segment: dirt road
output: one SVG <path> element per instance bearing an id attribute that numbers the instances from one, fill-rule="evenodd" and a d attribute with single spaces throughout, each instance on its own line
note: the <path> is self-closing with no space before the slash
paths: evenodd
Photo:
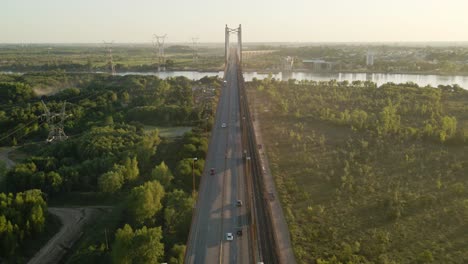
<path id="1" fill-rule="evenodd" d="M 58 263 L 64 255 L 82 235 L 82 230 L 85 224 L 91 220 L 96 215 L 97 215 L 102 208 L 95 207 L 97 208 L 49 208 L 48 211 L 52 214 L 58 216 L 62 224 L 60 231 L 43 247 L 36 254 L 27 264 Z"/>

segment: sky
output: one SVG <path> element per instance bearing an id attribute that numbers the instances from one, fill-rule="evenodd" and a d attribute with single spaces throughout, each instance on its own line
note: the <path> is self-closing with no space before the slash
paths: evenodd
<path id="1" fill-rule="evenodd" d="M 243 42 L 411 42 L 434 41 L 468 41 L 468 0 L 282 0 L 237 0 L 233 1 L 219 0 L 0 0 L 0 43 L 100 43 L 104 40 L 120 43 L 140 43 L 151 42 L 153 34 L 162 35 L 167 34 L 167 42 L 190 42 L 192 37 L 198 37 L 200 42 L 224 42 L 224 26 L 235 27 L 242 23 Z"/>

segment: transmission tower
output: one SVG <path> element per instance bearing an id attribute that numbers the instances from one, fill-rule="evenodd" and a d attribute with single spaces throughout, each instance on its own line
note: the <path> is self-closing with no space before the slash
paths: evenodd
<path id="1" fill-rule="evenodd" d="M 114 65 L 113 60 L 112 52 L 112 48 L 114 41 L 108 42 L 103 41 L 105 48 L 108 52 L 108 62 L 109 68 L 111 72 L 112 75 L 114 75 L 116 74 Z"/>
<path id="2" fill-rule="evenodd" d="M 165 58 L 164 49 L 165 41 L 167 34 L 160 36 L 159 36 L 155 34 L 153 36 L 153 44 L 156 48 L 157 46 L 158 56 L 158 71 L 165 70 Z"/>
<path id="3" fill-rule="evenodd" d="M 194 64 L 198 63 L 198 39 L 200 38 L 196 37 L 192 37 L 192 42 L 193 58 L 193 62 Z"/>
<path id="4" fill-rule="evenodd" d="M 45 116 L 47 124 L 48 124 L 49 128 L 49 132 L 48 137 L 46 140 L 47 143 L 51 143 L 55 141 L 63 141 L 67 139 L 68 139 L 64 131 L 64 121 L 67 117 L 65 113 L 66 103 L 65 101 L 62 106 L 62 111 L 59 113 L 51 113 L 45 103 L 41 100 L 44 110 L 44 112 L 43 116 Z"/>

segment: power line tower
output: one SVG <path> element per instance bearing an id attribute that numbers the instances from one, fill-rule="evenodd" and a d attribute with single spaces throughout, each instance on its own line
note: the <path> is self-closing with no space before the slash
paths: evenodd
<path id="1" fill-rule="evenodd" d="M 44 114 L 41 116 L 45 116 L 47 124 L 48 124 L 49 128 L 49 132 L 48 137 L 46 140 L 47 143 L 51 143 L 55 141 L 63 141 L 69 138 L 68 137 L 65 133 L 64 130 L 64 121 L 67 117 L 65 113 L 66 106 L 66 102 L 63 103 L 62 107 L 62 111 L 59 113 L 51 113 L 45 103 L 41 100 L 44 110 Z"/>
<path id="2" fill-rule="evenodd" d="M 156 48 L 157 46 L 158 54 L 158 71 L 165 70 L 165 55 L 164 51 L 165 45 L 165 40 L 167 36 L 167 34 L 160 36 L 159 36 L 155 34 L 153 36 L 153 44 Z"/>
<path id="3" fill-rule="evenodd" d="M 198 39 L 200 38 L 196 37 L 192 37 L 192 44 L 193 58 L 193 62 L 194 64 L 198 63 Z"/>
<path id="4" fill-rule="evenodd" d="M 111 72 L 112 75 L 114 75 L 116 74 L 114 64 L 113 62 L 112 47 L 114 43 L 114 41 L 108 42 L 103 41 L 105 48 L 108 52 L 108 62 L 109 68 Z"/>

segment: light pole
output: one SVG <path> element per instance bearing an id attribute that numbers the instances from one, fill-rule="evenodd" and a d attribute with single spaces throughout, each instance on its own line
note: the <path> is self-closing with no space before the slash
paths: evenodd
<path id="1" fill-rule="evenodd" d="M 196 160 L 197 162 L 198 158 L 196 157 L 195 156 L 192 160 L 192 171 L 193 185 L 193 189 L 192 196 L 195 197 L 195 181 L 194 168 L 194 164 Z"/>

